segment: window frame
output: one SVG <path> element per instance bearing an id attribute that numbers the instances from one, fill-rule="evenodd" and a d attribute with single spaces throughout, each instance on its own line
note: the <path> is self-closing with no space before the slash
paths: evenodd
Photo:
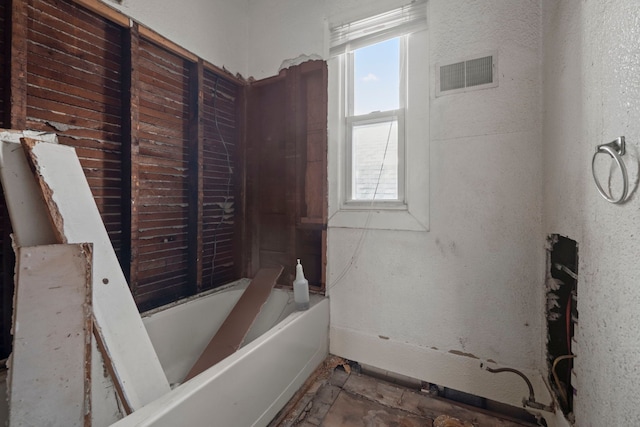
<path id="1" fill-rule="evenodd" d="M 433 91 L 433 71 L 430 60 L 429 36 L 427 23 L 428 5 L 427 1 L 417 0 L 407 7 L 411 8 L 412 25 L 397 27 L 394 31 L 379 14 L 368 18 L 362 15 L 358 17 L 334 17 L 327 22 L 328 106 L 328 229 L 360 229 L 428 232 L 430 227 L 430 116 L 429 112 Z M 368 44 L 400 36 L 406 37 L 406 70 L 404 123 L 405 139 L 404 204 L 396 204 L 346 203 L 346 124 L 345 118 L 347 105 L 345 101 L 347 83 L 345 73 L 348 48 L 355 49 Z M 375 31 L 371 32 L 372 28 L 383 28 L 384 37 Z M 357 28 L 359 33 L 348 34 L 352 28 Z M 391 11 L 382 15 L 389 16 L 395 12 Z"/>
<path id="2" fill-rule="evenodd" d="M 343 209 L 364 209 L 368 208 L 383 209 L 407 209 L 406 196 L 406 147 L 405 116 L 407 93 L 407 34 L 403 35 L 394 35 L 382 40 L 378 39 L 366 44 L 348 50 L 344 54 L 343 67 L 341 78 L 344 83 L 344 88 L 342 92 L 343 112 L 340 119 L 343 120 L 345 148 L 344 176 L 343 197 L 341 197 Z M 397 185 L 398 197 L 394 199 L 375 199 L 375 193 L 372 199 L 353 199 L 353 188 L 355 183 L 353 175 L 354 169 L 353 161 L 354 157 L 353 148 L 353 127 L 359 125 L 397 121 Z M 355 71 L 354 59 L 356 50 L 396 38 L 399 39 L 399 83 L 398 88 L 399 106 L 396 110 L 377 111 L 358 115 L 354 114 L 355 104 L 354 93 L 355 83 L 354 79 Z"/>

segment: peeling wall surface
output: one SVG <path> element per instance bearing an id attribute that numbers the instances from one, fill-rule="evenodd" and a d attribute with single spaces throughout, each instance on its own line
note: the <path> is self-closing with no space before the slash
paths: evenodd
<path id="1" fill-rule="evenodd" d="M 598 195 L 591 174 L 591 161 L 596 145 L 606 143 L 621 135 L 626 137 L 628 154 L 623 157 L 629 169 L 631 182 L 636 181 L 640 140 L 640 7 L 636 0 L 606 0 L 596 2 L 545 0 L 544 5 L 544 118 L 543 139 L 545 143 L 545 233 L 560 233 L 578 241 L 580 261 L 578 296 L 579 321 L 577 335 L 577 396 L 575 402 L 577 425 L 584 427 L 611 425 L 639 425 L 640 411 L 637 404 L 640 386 L 640 277 L 638 226 L 640 214 L 638 194 L 633 194 L 625 205 L 611 205 Z M 620 172 L 612 167 L 611 187 L 620 192 Z M 601 175 L 608 176 L 609 162 L 605 157 L 596 164 Z"/>
<path id="2" fill-rule="evenodd" d="M 107 4 L 117 9 L 186 49 L 215 65 L 228 70 L 233 74 L 240 73 L 243 77 L 248 77 L 248 17 L 249 5 L 248 0 L 191 0 L 183 2 L 160 0 L 104 0 Z"/>

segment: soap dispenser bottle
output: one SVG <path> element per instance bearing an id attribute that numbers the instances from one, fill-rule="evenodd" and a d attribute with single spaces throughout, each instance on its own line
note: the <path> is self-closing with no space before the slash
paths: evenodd
<path id="1" fill-rule="evenodd" d="M 296 277 L 293 283 L 294 297 L 295 304 L 297 310 L 307 310 L 309 307 L 309 295 L 308 282 L 304 275 L 303 268 L 300 262 L 300 259 L 297 259 L 296 272 Z"/>

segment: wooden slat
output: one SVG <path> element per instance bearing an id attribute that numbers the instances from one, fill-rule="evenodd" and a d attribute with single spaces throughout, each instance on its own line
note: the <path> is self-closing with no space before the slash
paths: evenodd
<path id="1" fill-rule="evenodd" d="M 11 30 L 11 44 L 9 48 L 9 92 L 8 96 L 10 108 L 7 112 L 8 117 L 5 121 L 9 128 L 18 129 L 25 129 L 27 121 L 27 92 L 26 88 L 27 82 L 27 43 L 28 25 L 27 0 L 15 0 L 11 2 L 11 12 L 10 16 Z"/>
<path id="2" fill-rule="evenodd" d="M 126 242 L 124 246 L 123 257 L 128 263 L 125 273 L 128 280 L 131 291 L 135 298 L 138 292 L 139 232 L 139 207 L 137 202 L 140 188 L 139 157 L 139 135 L 137 123 L 139 122 L 139 87 L 136 83 L 139 75 L 139 42 L 138 25 L 134 23 L 124 36 L 123 69 L 123 143 L 123 195 L 122 199 L 123 219 L 123 233 L 126 237 Z"/>
<path id="3" fill-rule="evenodd" d="M 116 252 L 120 253 L 122 242 L 121 186 L 122 126 L 122 88 L 121 84 L 122 34 L 121 28 L 69 1 L 30 0 L 28 8 L 28 34 L 27 53 L 29 62 L 26 91 L 27 99 L 27 126 L 33 129 L 58 132 L 60 143 L 75 146 L 89 183 Z M 108 175 L 96 173 L 96 169 L 113 171 Z"/>
<path id="4" fill-rule="evenodd" d="M 209 343 L 186 377 L 185 382 L 232 354 L 240 347 L 246 335 L 269 295 L 278 278 L 284 269 L 283 268 L 260 269 Z"/>
<path id="5" fill-rule="evenodd" d="M 141 37 L 138 44 L 138 99 L 139 103 L 137 127 L 139 145 L 137 154 L 138 182 L 136 204 L 138 208 L 137 256 L 136 273 L 137 281 L 136 300 L 139 306 L 149 308 L 150 304 L 165 302 L 166 295 L 181 296 L 187 295 L 196 284 L 188 279 L 189 271 L 188 265 L 189 253 L 193 250 L 189 244 L 189 207 L 193 202 L 189 197 L 189 188 L 194 185 L 189 179 L 190 168 L 189 157 L 192 148 L 190 144 L 190 114 L 197 114 L 197 106 L 190 102 L 190 84 L 196 84 L 190 76 L 190 64 L 174 54 Z M 165 213 L 170 213 L 172 217 L 163 220 Z"/>
<path id="6" fill-rule="evenodd" d="M 202 60 L 191 66 L 190 75 L 190 93 L 189 144 L 188 157 L 189 161 L 188 178 L 189 215 L 188 220 L 189 225 L 188 234 L 188 258 L 189 262 L 188 271 L 188 279 L 191 290 L 194 294 L 202 290 L 203 242 L 202 236 L 203 230 L 203 144 L 204 137 L 203 130 L 203 120 L 204 96 L 203 92 L 204 70 Z"/>

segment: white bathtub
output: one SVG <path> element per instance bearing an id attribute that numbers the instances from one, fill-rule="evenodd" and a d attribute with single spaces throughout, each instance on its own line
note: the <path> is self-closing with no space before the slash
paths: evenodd
<path id="1" fill-rule="evenodd" d="M 328 354 L 329 303 L 327 299 L 312 294 L 310 310 L 302 312 L 294 311 L 292 293 L 275 288 L 249 333 L 243 347 L 235 353 L 186 383 L 178 385 L 170 392 L 115 423 L 113 427 L 150 426 L 160 427 L 193 426 L 232 427 L 266 426 L 293 395 Z M 181 381 L 240 296 L 249 281 L 242 280 L 223 290 L 192 298 L 145 314 L 143 320 L 170 383 L 176 384 Z"/>

